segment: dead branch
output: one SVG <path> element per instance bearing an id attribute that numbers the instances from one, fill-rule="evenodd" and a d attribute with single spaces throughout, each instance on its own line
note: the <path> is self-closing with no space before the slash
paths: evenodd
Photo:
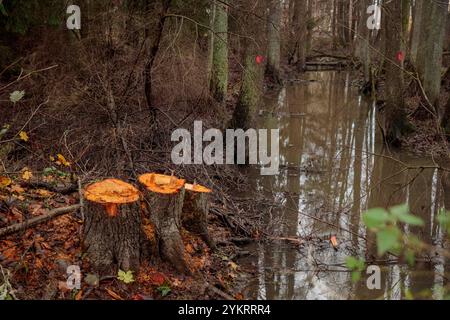
<path id="1" fill-rule="evenodd" d="M 46 182 L 40 181 L 24 181 L 20 183 L 20 186 L 24 188 L 39 189 L 45 189 L 59 194 L 66 195 L 76 192 L 78 190 L 78 186 L 76 184 L 62 185 L 54 185 Z"/>
<path id="2" fill-rule="evenodd" d="M 14 224 L 4 228 L 0 229 L 0 238 L 7 235 L 18 232 L 37 225 L 41 223 L 45 222 L 62 215 L 63 215 L 74 211 L 82 207 L 78 204 L 70 206 L 59 208 L 52 210 L 47 213 L 33 218 L 20 223 Z"/>
<path id="3" fill-rule="evenodd" d="M 212 285 L 208 283 L 206 283 L 208 289 L 209 289 L 214 292 L 214 293 L 218 295 L 226 300 L 235 300 L 235 298 L 223 291 Z"/>

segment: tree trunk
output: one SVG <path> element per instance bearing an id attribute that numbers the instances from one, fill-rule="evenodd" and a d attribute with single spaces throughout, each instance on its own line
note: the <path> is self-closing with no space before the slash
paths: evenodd
<path id="1" fill-rule="evenodd" d="M 281 84 L 280 73 L 280 63 L 281 49 L 280 34 L 281 12 L 281 0 L 268 0 L 269 10 L 269 15 L 267 24 L 268 36 L 268 49 L 267 56 L 266 75 L 270 81 L 277 84 Z"/>
<path id="2" fill-rule="evenodd" d="M 307 5 L 306 0 L 295 0 L 294 7 L 294 11 L 292 23 L 292 31 L 291 36 L 292 40 L 290 52 L 289 63 L 296 65 L 299 70 L 303 70 L 305 62 L 305 44 L 307 24 L 307 17 L 306 13 Z"/>
<path id="3" fill-rule="evenodd" d="M 416 65 L 417 61 L 417 56 L 420 37 L 420 33 L 422 21 L 422 13 L 423 1 L 421 0 L 415 0 L 415 4 L 413 10 L 413 21 L 410 44 L 411 42 L 410 54 L 411 60 L 414 65 Z"/>
<path id="4" fill-rule="evenodd" d="M 332 35 L 332 49 L 334 50 L 336 49 L 336 45 L 338 41 L 338 38 L 336 30 L 337 30 L 337 7 L 337 0 L 333 0 L 333 4 L 332 19 L 331 23 Z"/>
<path id="5" fill-rule="evenodd" d="M 191 191 L 186 190 L 183 208 L 182 212 L 182 223 L 185 229 L 189 231 L 194 234 L 199 235 L 202 239 L 211 249 L 215 249 L 215 245 L 214 241 L 209 234 L 207 226 L 208 226 L 208 217 L 210 202 L 208 193 Z"/>
<path id="6" fill-rule="evenodd" d="M 213 25 L 214 34 L 213 47 L 212 62 L 210 86 L 210 91 L 215 100 L 220 103 L 225 102 L 227 94 L 228 82 L 228 8 L 225 4 L 216 2 L 214 6 L 215 8 L 214 12 Z"/>
<path id="7" fill-rule="evenodd" d="M 386 38 L 385 55 L 387 60 L 386 63 L 386 103 L 383 128 L 385 134 L 386 142 L 393 145 L 400 145 L 400 139 L 407 130 L 408 126 L 404 107 L 403 92 L 403 75 L 402 66 L 398 64 L 396 57 L 401 48 L 402 28 L 402 1 L 392 1 L 386 4 L 386 12 L 384 16 L 385 20 L 385 29 L 389 32 L 385 32 Z"/>
<path id="8" fill-rule="evenodd" d="M 408 49 L 408 45 L 410 37 L 409 34 L 409 30 L 410 12 L 411 0 L 402 0 L 402 50 L 405 54 L 405 56 Z"/>
<path id="9" fill-rule="evenodd" d="M 306 36 L 304 48 L 304 56 L 306 60 L 306 56 L 310 53 L 312 46 L 312 35 L 314 30 L 315 24 L 313 9 L 314 0 L 308 0 L 308 2 L 306 14 Z"/>
<path id="10" fill-rule="evenodd" d="M 355 55 L 360 61 L 362 65 L 363 69 L 364 78 L 366 85 L 370 80 L 370 48 L 369 50 L 370 42 L 370 33 L 366 23 L 367 19 L 367 9 L 369 5 L 369 0 L 360 0 L 359 12 L 358 33 L 356 40 Z"/>
<path id="11" fill-rule="evenodd" d="M 147 106 L 153 118 L 155 117 L 156 111 L 153 104 L 152 95 L 152 70 L 157 54 L 158 53 L 166 19 L 167 18 L 166 14 L 169 9 L 172 0 L 162 0 L 162 8 L 160 13 L 160 17 L 157 25 L 155 29 L 155 37 L 150 49 L 150 52 L 144 68 L 144 89 Z M 145 32 L 145 36 L 148 37 L 149 35 L 149 30 L 146 26 Z"/>
<path id="12" fill-rule="evenodd" d="M 438 103 L 441 81 L 441 73 L 443 46 L 449 0 L 444 0 L 439 2 L 422 0 L 422 20 L 420 30 L 420 39 L 418 44 L 417 55 L 416 68 L 428 99 L 438 110 Z"/>
<path id="13" fill-rule="evenodd" d="M 138 269 L 141 259 L 146 256 L 145 243 L 145 236 L 142 230 L 142 223 L 140 205 L 138 201 L 127 204 L 121 204 L 118 209 L 119 211 L 115 217 L 108 216 L 105 209 L 104 205 L 92 201 L 86 200 L 84 234 L 83 247 L 92 266 L 100 272 L 106 274 L 111 272 L 115 273 L 113 268 L 117 267 L 125 271 Z"/>
<path id="14" fill-rule="evenodd" d="M 149 218 L 155 228 L 157 244 L 159 253 L 162 258 L 171 263 L 174 268 L 181 272 L 190 273 L 188 266 L 183 242 L 180 234 L 181 226 L 181 219 L 185 190 L 184 188 L 185 180 L 174 177 L 152 173 L 140 175 L 139 180 L 143 187 L 143 193 L 147 208 Z"/>
<path id="15" fill-rule="evenodd" d="M 208 56 L 207 75 L 207 79 L 209 85 L 211 83 L 213 66 L 214 48 L 214 38 L 215 36 L 213 30 L 214 30 L 214 26 L 216 7 L 216 2 L 212 1 L 210 5 L 209 21 L 210 29 L 208 33 L 209 38 L 208 41 Z"/>
<path id="16" fill-rule="evenodd" d="M 255 55 L 254 46 L 251 40 L 246 40 L 246 47 L 244 57 L 244 66 L 242 73 L 241 86 L 237 103 L 233 113 L 233 116 L 230 123 L 230 127 L 236 129 L 240 128 L 245 130 L 250 127 L 256 113 L 256 109 L 258 100 L 258 95 L 259 87 L 258 89 L 259 78 L 256 65 L 255 64 Z"/>
<path id="17" fill-rule="evenodd" d="M 446 106 L 444 112 L 441 122 L 441 126 L 443 129 L 447 137 L 447 141 L 448 139 L 450 142 L 450 98 L 448 98 Z"/>

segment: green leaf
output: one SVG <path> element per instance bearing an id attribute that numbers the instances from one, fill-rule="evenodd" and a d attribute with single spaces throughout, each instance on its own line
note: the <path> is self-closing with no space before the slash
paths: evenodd
<path id="1" fill-rule="evenodd" d="M 10 101 L 14 103 L 15 103 L 21 100 L 25 94 L 25 91 L 21 90 L 23 91 L 15 91 L 10 94 Z"/>
<path id="2" fill-rule="evenodd" d="M 406 224 L 413 226 L 424 226 L 424 221 L 420 218 L 410 214 L 403 214 L 398 216 L 397 215 L 398 220 Z"/>
<path id="3" fill-rule="evenodd" d="M 135 280 L 134 281 L 133 271 L 130 270 L 126 272 L 122 270 L 119 269 L 118 274 L 118 275 L 117 279 L 127 284 L 134 282 Z"/>
<path id="4" fill-rule="evenodd" d="M 158 290 L 159 292 L 160 293 L 162 297 L 167 296 L 171 291 L 171 290 L 170 286 L 166 283 L 161 286 L 157 288 L 157 292 Z"/>
<path id="5" fill-rule="evenodd" d="M 395 206 L 389 209 L 389 210 L 395 218 L 399 221 L 409 225 L 416 226 L 424 226 L 424 221 L 420 218 L 413 215 L 409 214 L 409 209 L 408 205 L 404 204 L 404 205 Z"/>
<path id="6" fill-rule="evenodd" d="M 365 224 L 368 228 L 382 228 L 386 226 L 386 221 L 387 223 L 390 219 L 388 213 L 385 209 L 381 208 L 372 208 L 374 209 L 370 209 L 365 213 L 363 215 L 363 220 Z"/>
<path id="7" fill-rule="evenodd" d="M 389 211 L 396 217 L 402 215 L 407 214 L 411 211 L 409 211 L 409 207 L 407 204 L 404 204 L 400 205 L 394 206 L 390 208 L 389 207 Z"/>
<path id="8" fill-rule="evenodd" d="M 353 271 L 351 274 L 353 284 L 354 283 L 358 282 L 361 278 L 361 272 L 359 271 Z"/>
<path id="9" fill-rule="evenodd" d="M 360 271 L 364 270 L 365 266 L 365 260 L 363 259 L 358 259 L 354 257 L 350 256 L 349 255 L 346 259 L 346 265 L 348 269 L 353 270 Z"/>
<path id="10" fill-rule="evenodd" d="M 395 250 L 398 249 L 399 245 L 400 231 L 395 227 L 391 227 L 383 230 L 380 230 L 377 234 L 377 241 L 378 255 L 381 256 L 387 252 L 391 250 Z"/>

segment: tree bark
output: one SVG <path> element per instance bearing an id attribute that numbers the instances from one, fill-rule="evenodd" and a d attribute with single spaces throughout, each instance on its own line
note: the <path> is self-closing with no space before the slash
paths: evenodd
<path id="1" fill-rule="evenodd" d="M 85 218 L 85 223 L 83 233 L 83 247 L 92 266 L 101 273 L 108 273 L 116 271 L 115 266 L 125 271 L 138 269 L 141 260 L 146 256 L 145 243 L 145 236 L 142 229 L 141 209 L 139 201 L 119 205 L 118 210 L 118 214 L 114 217 L 108 216 L 103 205 L 86 199 Z"/>
<path id="2" fill-rule="evenodd" d="M 411 45 L 410 54 L 411 60 L 414 65 L 416 65 L 417 61 L 417 56 L 420 38 L 420 33 L 422 26 L 422 16 L 423 0 L 415 0 L 415 3 L 413 11 L 413 29 L 411 35 L 411 41 L 410 39 Z"/>
<path id="3" fill-rule="evenodd" d="M 144 196 L 149 212 L 149 218 L 155 227 L 158 250 L 161 257 L 173 265 L 172 266 L 180 272 L 186 273 L 190 273 L 186 259 L 186 255 L 184 245 L 180 234 L 181 226 L 181 218 L 185 191 L 183 187 L 178 192 L 171 194 L 162 194 L 146 190 L 144 190 Z"/>
<path id="4" fill-rule="evenodd" d="M 214 38 L 213 43 L 212 66 L 211 70 L 210 91 L 215 100 L 220 103 L 225 102 L 227 94 L 228 82 L 228 8 L 225 4 L 216 2 L 215 5 L 213 22 Z"/>
<path id="5" fill-rule="evenodd" d="M 306 58 L 305 52 L 307 23 L 307 5 L 306 0 L 296 0 L 294 4 L 294 11 L 292 23 L 292 31 L 291 36 L 292 40 L 291 49 L 291 53 L 289 59 L 289 63 L 296 65 L 299 70 L 303 70 Z"/>
<path id="6" fill-rule="evenodd" d="M 408 126 L 407 122 L 406 113 L 404 108 L 403 89 L 404 83 L 402 67 L 396 59 L 397 54 L 402 48 L 401 42 L 402 34 L 402 1 L 392 1 L 386 4 L 385 24 L 386 36 L 385 56 L 388 59 L 386 63 L 386 104 L 384 118 L 384 130 L 386 141 L 389 144 L 396 146 L 400 145 L 401 138 L 407 130 Z"/>
<path id="7" fill-rule="evenodd" d="M 359 0 L 359 14 L 360 14 L 358 26 L 358 35 L 356 39 L 357 43 L 355 49 L 355 56 L 357 56 L 361 63 L 363 68 L 364 79 L 366 84 L 370 81 L 370 52 L 369 48 L 370 42 L 370 34 L 369 30 L 366 25 L 367 17 L 367 9 L 369 5 L 369 0 Z"/>
<path id="8" fill-rule="evenodd" d="M 182 213 L 182 223 L 186 230 L 187 230 L 194 234 L 199 235 L 202 239 L 211 249 L 215 249 L 215 242 L 209 234 L 207 226 L 208 226 L 208 216 L 210 204 L 209 199 L 208 193 L 195 192 L 191 191 L 186 191 Z"/>
<path id="9" fill-rule="evenodd" d="M 153 117 L 155 116 L 156 110 L 153 103 L 152 96 L 152 74 L 151 74 L 155 59 L 158 53 L 166 19 L 166 15 L 169 8 L 172 0 L 162 0 L 162 7 L 159 20 L 157 25 L 155 29 L 155 38 L 151 46 L 149 55 L 145 65 L 144 72 L 144 89 L 147 106 L 149 110 Z M 149 31 L 146 27 L 145 34 L 147 38 L 149 35 Z"/>
<path id="10" fill-rule="evenodd" d="M 450 142 L 450 98 L 448 98 L 447 102 L 441 122 L 441 126 L 443 129 L 446 135 L 448 141 L 449 140 Z"/>
<path id="11" fill-rule="evenodd" d="M 420 37 L 417 54 L 416 68 L 423 85 L 424 90 L 431 104 L 435 105 L 437 112 L 441 81 L 441 76 L 442 58 L 444 38 L 449 0 L 443 0 L 439 2 L 422 0 L 422 21 L 420 31 Z"/>
<path id="12" fill-rule="evenodd" d="M 259 79 L 255 64 L 255 55 L 254 46 L 251 40 L 246 40 L 246 47 L 244 57 L 244 66 L 242 73 L 241 86 L 237 103 L 230 123 L 230 127 L 236 129 L 248 129 L 253 121 L 256 110 L 258 99 L 258 77 Z"/>
<path id="13" fill-rule="evenodd" d="M 266 75 L 270 81 L 277 84 L 281 84 L 280 73 L 280 63 L 281 49 L 280 34 L 281 12 L 281 0 L 268 0 L 269 10 L 269 16 L 267 24 L 268 34 L 268 49 L 267 56 Z"/>

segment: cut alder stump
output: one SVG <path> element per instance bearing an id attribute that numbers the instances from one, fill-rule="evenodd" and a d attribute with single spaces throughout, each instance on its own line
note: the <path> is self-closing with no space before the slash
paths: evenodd
<path id="1" fill-rule="evenodd" d="M 209 234 L 207 226 L 208 224 L 208 216 L 210 203 L 209 196 L 211 190 L 203 186 L 196 184 L 189 184 L 185 183 L 185 196 L 182 215 L 182 223 L 184 228 L 192 233 L 200 236 L 211 249 L 215 249 L 215 243 Z"/>
<path id="2" fill-rule="evenodd" d="M 188 267 L 184 245 L 180 234 L 181 226 L 181 217 L 185 192 L 184 189 L 185 180 L 172 176 L 163 175 L 154 173 L 149 173 L 140 176 L 139 181 L 144 187 L 144 198 L 147 204 L 149 213 L 149 217 L 155 228 L 158 248 L 161 257 L 171 263 L 179 272 L 190 273 L 190 269 Z"/>
<path id="3" fill-rule="evenodd" d="M 92 266 L 101 273 L 110 272 L 116 267 L 126 271 L 131 270 L 136 270 L 139 266 L 140 260 L 144 257 L 146 250 L 144 250 L 145 238 L 142 228 L 141 208 L 139 199 L 140 195 L 139 191 L 132 185 L 117 179 L 108 179 L 94 183 L 86 187 L 84 191 L 85 203 L 85 223 L 83 233 L 83 248 Z"/>

